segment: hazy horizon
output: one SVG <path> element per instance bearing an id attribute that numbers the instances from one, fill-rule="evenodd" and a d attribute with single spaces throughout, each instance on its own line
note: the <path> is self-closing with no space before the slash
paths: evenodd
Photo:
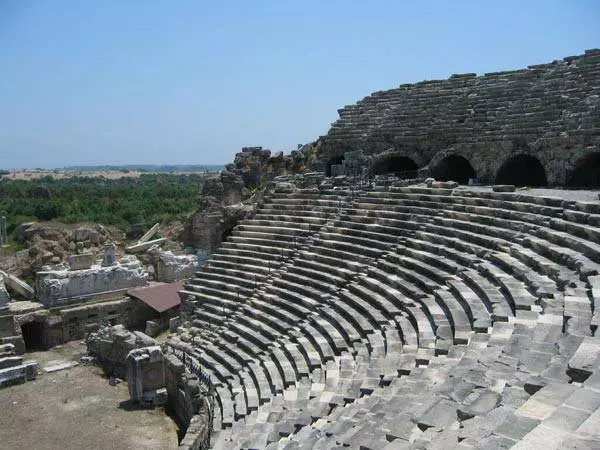
<path id="1" fill-rule="evenodd" d="M 455 73 L 479 73 L 516 69 L 577 54 L 600 45 L 600 4 L 591 0 L 483 3 L 474 1 L 453 2 L 433 1 L 408 3 L 389 0 L 369 2 L 329 1 L 281 2 L 273 1 L 203 5 L 198 2 L 79 2 L 74 0 L 36 1 L 7 0 L 0 3 L 0 57 L 3 67 L 0 77 L 0 168 L 60 168 L 73 165 L 182 164 L 226 165 L 243 146 L 258 146 L 286 153 L 325 134 L 340 108 L 377 91 L 427 79 L 444 79 Z"/>

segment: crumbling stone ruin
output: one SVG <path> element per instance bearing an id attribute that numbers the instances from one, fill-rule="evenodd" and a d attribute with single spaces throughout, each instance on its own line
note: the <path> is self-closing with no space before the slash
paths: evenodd
<path id="1" fill-rule="evenodd" d="M 160 346 L 153 346 L 136 349 L 130 351 L 126 358 L 128 387 L 131 399 L 143 405 L 162 405 L 167 403 L 167 391 L 165 385 L 165 367 L 163 354 Z"/>
<path id="2" fill-rule="evenodd" d="M 113 259 L 111 265 L 94 264 L 94 256 L 89 254 L 72 256 L 70 259 L 71 267 L 54 269 L 49 267 L 45 270 L 36 273 L 36 292 L 38 300 L 46 307 L 64 306 L 70 303 L 78 303 L 83 301 L 87 298 L 91 299 L 99 293 L 116 292 L 125 290 L 132 287 L 147 285 L 147 274 L 138 259 L 132 255 L 126 255 L 118 262 Z"/>
<path id="3" fill-rule="evenodd" d="M 363 151 L 369 174 L 395 172 L 411 178 L 423 168 L 438 180 L 452 179 L 464 184 L 474 178 L 483 184 L 509 184 L 531 186 L 551 186 L 600 187 L 600 139 L 598 131 L 600 127 L 600 50 L 594 49 L 579 55 L 514 71 L 488 73 L 482 76 L 470 73 L 453 75 L 448 80 L 434 80 L 402 85 L 394 89 L 376 92 L 356 103 L 338 110 L 339 118 L 317 144 L 316 159 L 313 167 L 331 176 L 343 174 L 357 176 L 356 166 L 347 163 L 349 152 Z"/>

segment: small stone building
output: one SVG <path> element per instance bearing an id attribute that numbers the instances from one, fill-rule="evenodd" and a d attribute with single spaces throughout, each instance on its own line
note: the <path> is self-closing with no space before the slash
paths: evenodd
<path id="1" fill-rule="evenodd" d="M 132 299 L 132 327 L 143 330 L 148 334 L 152 336 L 169 327 L 169 320 L 179 314 L 180 300 L 179 291 L 183 290 L 183 283 L 169 283 L 155 286 L 131 289 L 127 291 L 127 295 Z"/>

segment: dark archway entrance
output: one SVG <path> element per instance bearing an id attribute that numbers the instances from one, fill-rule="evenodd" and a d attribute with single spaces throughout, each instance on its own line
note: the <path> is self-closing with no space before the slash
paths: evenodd
<path id="1" fill-rule="evenodd" d="M 459 155 L 452 154 L 444 158 L 433 167 L 431 171 L 432 177 L 440 181 L 455 181 L 461 184 L 468 184 L 470 178 L 475 179 L 476 177 L 476 172 L 467 159 Z"/>
<path id="2" fill-rule="evenodd" d="M 44 322 L 32 321 L 31 322 L 25 323 L 21 325 L 21 329 L 27 352 L 28 351 L 42 350 L 44 348 L 43 344 Z"/>
<path id="3" fill-rule="evenodd" d="M 575 188 L 600 188 L 600 152 L 593 152 L 582 157 L 578 160 L 567 181 L 567 186 Z"/>
<path id="4" fill-rule="evenodd" d="M 502 164 L 496 175 L 495 184 L 509 184 L 517 186 L 530 186 L 534 187 L 547 185 L 547 180 L 545 171 L 539 160 L 535 157 L 524 154 L 520 154 L 510 158 Z"/>
<path id="5" fill-rule="evenodd" d="M 228 237 L 232 235 L 233 229 L 233 227 L 229 228 L 228 228 L 223 231 L 221 237 L 221 241 L 224 242 L 228 239 Z"/>
<path id="6" fill-rule="evenodd" d="M 418 165 L 410 158 L 402 156 L 395 155 L 383 158 L 376 162 L 373 167 L 373 175 L 393 174 L 407 178 L 412 178 L 416 177 L 418 170 Z"/>
<path id="7" fill-rule="evenodd" d="M 332 166 L 337 165 L 341 165 L 343 162 L 344 158 L 343 154 L 339 156 L 332 157 L 327 163 L 326 166 L 326 176 L 331 178 L 332 174 Z"/>

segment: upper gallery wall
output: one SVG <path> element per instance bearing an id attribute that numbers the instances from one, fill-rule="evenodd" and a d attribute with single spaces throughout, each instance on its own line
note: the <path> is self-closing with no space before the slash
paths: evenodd
<path id="1" fill-rule="evenodd" d="M 436 179 L 453 179 L 465 183 L 472 177 L 482 184 L 499 183 L 536 186 L 549 185 L 563 185 L 575 187 L 600 187 L 600 49 L 594 49 L 577 56 L 572 56 L 546 64 L 533 65 L 521 70 L 487 73 L 481 76 L 471 73 L 453 75 L 447 80 L 422 81 L 414 84 L 404 84 L 394 89 L 376 92 L 354 104 L 338 110 L 339 118 L 319 141 L 315 167 L 332 175 L 332 165 L 342 165 L 346 153 L 360 151 L 366 157 L 365 165 L 370 173 L 401 172 L 409 173 L 426 168 Z"/>

